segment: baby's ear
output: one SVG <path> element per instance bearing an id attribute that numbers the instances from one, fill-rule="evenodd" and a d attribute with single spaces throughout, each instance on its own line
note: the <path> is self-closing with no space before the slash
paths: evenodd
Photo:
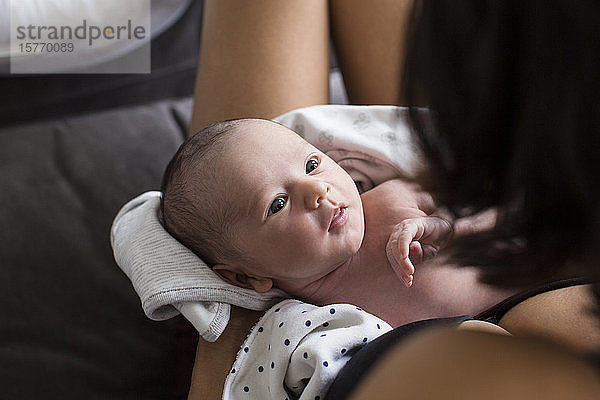
<path id="1" fill-rule="evenodd" d="M 268 278 L 248 276 L 247 274 L 237 271 L 231 266 L 223 264 L 217 264 L 211 269 L 225 281 L 235 286 L 254 290 L 259 293 L 264 293 L 268 291 L 272 288 L 273 284 L 272 280 Z"/>

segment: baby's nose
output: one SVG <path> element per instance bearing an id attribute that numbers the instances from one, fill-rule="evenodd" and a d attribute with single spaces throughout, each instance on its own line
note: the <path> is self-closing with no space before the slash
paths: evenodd
<path id="1" fill-rule="evenodd" d="M 321 202 L 325 199 L 331 190 L 331 186 L 325 182 L 309 180 L 306 186 L 306 193 L 305 197 L 306 205 L 309 209 L 315 209 L 319 207 Z"/>

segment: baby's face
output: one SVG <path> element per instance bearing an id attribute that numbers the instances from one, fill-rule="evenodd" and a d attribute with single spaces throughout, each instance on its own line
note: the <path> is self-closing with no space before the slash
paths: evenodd
<path id="1" fill-rule="evenodd" d="M 326 275 L 346 261 L 360 249 L 364 232 L 364 219 L 360 196 L 352 179 L 339 165 L 289 129 L 274 123 L 260 121 L 239 129 L 250 129 L 254 132 L 239 134 L 239 141 L 228 145 L 224 159 L 227 176 L 234 189 L 229 200 L 242 210 L 242 218 L 235 222 L 236 242 L 242 252 L 258 262 L 252 272 L 272 279 L 277 283 L 306 281 L 313 282 Z"/>

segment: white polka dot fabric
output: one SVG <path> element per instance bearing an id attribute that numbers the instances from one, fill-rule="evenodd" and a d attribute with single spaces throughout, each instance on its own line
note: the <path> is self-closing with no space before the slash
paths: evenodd
<path id="1" fill-rule="evenodd" d="M 111 242 L 116 262 L 129 278 L 141 300 L 143 310 L 149 318 L 156 320 L 168 319 L 182 312 L 198 330 L 205 340 L 215 341 L 227 326 L 231 304 L 255 310 L 264 310 L 287 296 L 277 288 L 262 294 L 225 283 L 198 257 L 169 235 L 161 224 L 159 214 L 160 192 L 152 191 L 143 194 L 125 204 L 113 221 L 111 232 Z M 424 166 L 406 124 L 406 110 L 398 107 L 386 106 L 319 105 L 292 111 L 274 119 L 290 128 L 327 154 L 349 172 L 361 190 L 367 190 L 384 181 L 396 177 L 411 177 Z"/>
<path id="2" fill-rule="evenodd" d="M 310 400 L 324 399 L 326 392 L 339 371 L 357 350 L 375 338 L 392 329 L 386 322 L 352 305 L 341 304 L 319 307 L 290 299 L 282 302 L 269 309 L 256 325 L 240 349 L 235 362 L 225 383 L 223 400 L 259 399 L 264 400 L 291 400 L 295 399 Z"/>

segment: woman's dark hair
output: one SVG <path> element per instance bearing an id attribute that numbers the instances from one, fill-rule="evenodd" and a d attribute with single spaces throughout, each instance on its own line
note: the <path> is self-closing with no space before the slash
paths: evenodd
<path id="1" fill-rule="evenodd" d="M 451 255 L 461 264 L 481 266 L 485 281 L 497 285 L 525 284 L 570 273 L 569 268 L 576 266 L 578 273 L 595 280 L 600 277 L 600 165 L 600 4 L 597 0 L 582 1 L 470 0 L 416 0 L 409 31 L 401 97 L 411 105 L 410 119 L 431 165 L 423 179 L 424 186 L 455 213 L 465 215 L 496 205 L 500 212 L 496 229 L 488 234 L 457 241 L 451 249 Z"/>

